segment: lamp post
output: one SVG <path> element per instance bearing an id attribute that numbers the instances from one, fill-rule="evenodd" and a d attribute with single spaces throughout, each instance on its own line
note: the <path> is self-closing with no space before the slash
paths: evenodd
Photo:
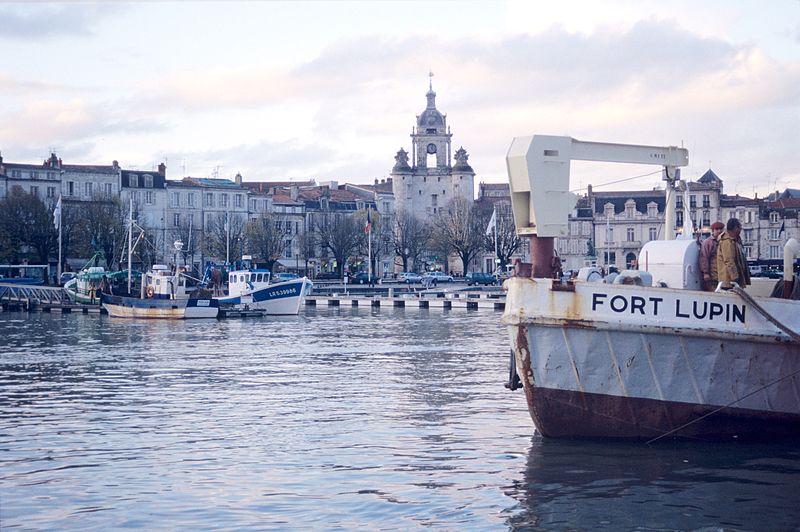
<path id="1" fill-rule="evenodd" d="M 181 239 L 180 238 L 174 241 L 175 255 L 175 264 L 176 270 L 178 267 L 178 262 L 177 258 L 183 248 L 183 243 Z"/>

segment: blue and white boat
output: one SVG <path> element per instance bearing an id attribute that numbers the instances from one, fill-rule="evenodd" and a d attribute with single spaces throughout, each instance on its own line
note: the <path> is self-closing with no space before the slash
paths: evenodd
<path id="1" fill-rule="evenodd" d="M 219 301 L 213 298 L 210 291 L 188 285 L 189 277 L 179 272 L 174 272 L 165 265 L 156 265 L 143 276 L 142 286 L 138 295 L 126 293 L 118 294 L 102 292 L 101 297 L 102 305 L 111 317 L 165 319 L 216 318 L 219 310 Z"/>
<path id="2" fill-rule="evenodd" d="M 270 270 L 251 267 L 252 258 L 244 255 L 241 268 L 230 271 L 228 275 L 227 293 L 215 295 L 214 299 L 221 305 L 231 305 L 243 308 L 264 310 L 266 315 L 297 315 L 306 295 L 311 290 L 313 285 L 311 281 L 305 277 L 272 283 Z"/>

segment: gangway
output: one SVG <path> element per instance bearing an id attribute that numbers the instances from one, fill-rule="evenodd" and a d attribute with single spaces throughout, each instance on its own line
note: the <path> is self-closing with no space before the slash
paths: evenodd
<path id="1" fill-rule="evenodd" d="M 65 290 L 61 287 L 50 287 L 30 285 L 24 285 L 0 282 L 0 304 L 5 307 L 11 304 L 23 304 L 28 310 L 39 305 L 63 305 L 69 303 Z"/>

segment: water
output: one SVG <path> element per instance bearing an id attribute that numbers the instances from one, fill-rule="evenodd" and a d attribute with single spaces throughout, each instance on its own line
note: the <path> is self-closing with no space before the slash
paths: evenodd
<path id="1" fill-rule="evenodd" d="M 127 321 L 92 315 L 0 314 L 0 522 L 2 530 L 104 530 L 125 528 L 157 530 L 262 530 L 266 529 L 381 530 L 695 529 L 797 529 L 800 523 L 796 494 L 800 491 L 800 454 L 794 446 L 665 444 L 655 445 L 547 441 L 534 436 L 521 392 L 506 392 L 508 344 L 497 313 L 490 311 L 308 308 L 298 317 L 218 321 Z"/>

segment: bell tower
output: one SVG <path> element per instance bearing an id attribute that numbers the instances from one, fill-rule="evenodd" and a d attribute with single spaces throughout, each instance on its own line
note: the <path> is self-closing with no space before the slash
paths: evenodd
<path id="1" fill-rule="evenodd" d="M 421 170 L 427 168 L 433 169 L 437 168 L 442 169 L 451 167 L 451 139 L 452 135 L 447 128 L 446 116 L 437 110 L 435 101 L 436 95 L 432 88 L 432 71 L 429 75 L 429 90 L 426 94 L 427 103 L 426 108 L 421 114 L 416 117 L 416 124 L 412 131 L 412 160 L 415 167 Z"/>

